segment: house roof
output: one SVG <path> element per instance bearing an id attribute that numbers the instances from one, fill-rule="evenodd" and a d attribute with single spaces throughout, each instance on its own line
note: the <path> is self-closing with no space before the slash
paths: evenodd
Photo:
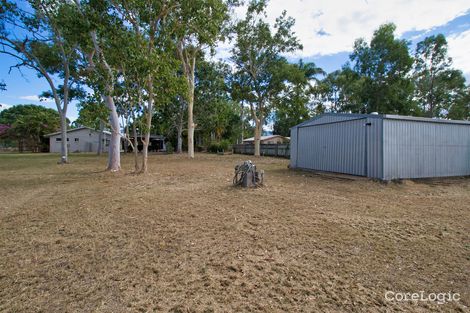
<path id="1" fill-rule="evenodd" d="M 418 117 L 412 116 L 408 116 L 388 114 L 370 114 L 348 113 L 323 113 L 311 119 L 301 123 L 290 128 L 303 126 L 308 124 L 312 122 L 325 116 L 337 116 L 357 118 L 367 118 L 388 119 L 403 120 L 423 122 L 441 123 L 456 124 L 461 124 L 470 125 L 470 121 L 460 120 L 451 120 L 435 118 Z"/>
<path id="2" fill-rule="evenodd" d="M 150 138 L 150 139 L 165 140 L 166 138 L 165 136 L 161 135 L 152 135 L 151 133 Z M 137 138 L 140 138 L 145 137 L 145 134 L 141 134 L 143 135 L 138 135 Z M 129 139 L 134 139 L 134 136 L 130 136 Z"/>
<path id="3" fill-rule="evenodd" d="M 279 135 L 270 135 L 268 136 L 261 136 L 260 139 L 261 141 L 268 140 L 274 138 L 280 137 L 289 139 L 290 138 Z M 249 141 L 254 141 L 254 137 L 249 137 L 251 138 L 247 138 L 243 140 L 244 142 L 248 141 L 251 142 Z"/>
<path id="4" fill-rule="evenodd" d="M 67 133 L 70 133 L 86 129 L 94 132 L 100 132 L 96 130 L 89 127 L 81 126 L 81 127 L 70 129 L 67 130 Z M 49 137 L 61 134 L 60 130 L 59 132 L 50 133 L 43 136 L 45 137 Z M 111 135 L 111 132 L 105 130 L 105 131 L 102 132 L 108 135 Z"/>

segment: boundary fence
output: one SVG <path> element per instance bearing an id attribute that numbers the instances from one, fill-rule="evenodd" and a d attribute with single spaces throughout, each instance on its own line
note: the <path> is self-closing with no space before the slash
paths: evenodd
<path id="1" fill-rule="evenodd" d="M 290 144 L 260 144 L 260 154 L 263 156 L 269 156 L 289 158 L 290 156 Z M 250 144 L 234 144 L 233 147 L 233 153 L 239 154 L 243 154 L 254 155 L 254 145 Z"/>

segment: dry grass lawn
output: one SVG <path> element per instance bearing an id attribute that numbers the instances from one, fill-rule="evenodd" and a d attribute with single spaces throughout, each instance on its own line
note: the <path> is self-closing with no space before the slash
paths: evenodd
<path id="1" fill-rule="evenodd" d="M 200 154 L 191 162 L 184 156 L 150 156 L 149 174 L 142 176 L 132 174 L 132 157 L 123 157 L 123 173 L 116 174 L 103 172 L 107 158 L 90 155 L 71 155 L 71 165 L 56 165 L 57 155 L 7 155 L 0 155 L 0 310 L 4 312 L 392 312 L 469 312 L 470 300 L 470 179 L 461 178 L 385 184 L 367 180 L 336 175 L 323 175 L 287 170 L 288 160 L 269 158 L 255 159 L 258 166 L 266 171 L 266 187 L 246 191 L 231 186 L 234 165 L 249 156 L 221 156 Z M 384 297 L 385 291 L 416 292 L 460 292 L 461 301 L 442 304 L 427 302 L 387 302 Z"/>

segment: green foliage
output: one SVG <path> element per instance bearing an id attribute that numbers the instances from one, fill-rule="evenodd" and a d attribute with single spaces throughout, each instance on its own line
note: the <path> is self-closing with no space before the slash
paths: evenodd
<path id="1" fill-rule="evenodd" d="M 156 106 L 154 115 L 152 119 L 152 128 L 156 134 L 160 134 L 168 138 L 174 143 L 176 143 L 176 131 L 179 123 L 186 120 L 185 111 L 186 113 L 186 105 L 184 100 L 179 96 L 175 97 L 169 102 Z"/>
<path id="2" fill-rule="evenodd" d="M 79 117 L 73 122 L 76 126 L 80 125 L 85 126 L 92 128 L 96 130 L 100 129 L 100 125 L 102 124 L 106 125 L 109 114 L 109 110 L 100 98 L 90 96 L 83 100 L 78 103 L 77 106 L 79 110 Z"/>
<path id="3" fill-rule="evenodd" d="M 76 32 L 70 31 L 68 22 L 77 13 L 76 6 L 68 2 L 50 0 L 36 1 L 21 2 L 21 8 L 15 3 L 7 1 L 2 1 L 0 11 L 1 18 L 0 31 L 0 45 L 3 49 L 0 53 L 8 54 L 19 62 L 14 67 L 26 67 L 36 70 L 38 76 L 46 78 L 51 85 L 50 75 L 58 75 L 66 83 L 58 88 L 62 95 L 67 94 L 67 89 L 77 77 L 78 62 L 79 58 L 77 47 Z M 14 28 L 21 28 L 22 32 L 14 32 Z M 51 97 L 55 91 L 52 85 Z"/>
<path id="4" fill-rule="evenodd" d="M 459 91 L 458 97 L 454 101 L 447 110 L 448 110 L 447 118 L 459 120 L 470 120 L 470 86 L 468 86 L 464 89 Z"/>
<path id="5" fill-rule="evenodd" d="M 174 149 L 172 144 L 170 143 L 172 142 L 167 142 L 166 145 L 166 150 L 167 154 L 172 154 L 174 153 Z"/>
<path id="6" fill-rule="evenodd" d="M 46 108 L 42 106 L 30 104 L 32 105 L 17 105 L 7 109 L 0 111 L 0 124 L 10 125 L 10 127 L 2 137 L 3 140 L 11 140 L 16 142 L 20 151 L 27 149 L 38 152 L 44 150 L 49 145 L 44 140 L 44 135 L 56 131 L 60 128 L 60 118 L 58 112 L 52 109 Z"/>
<path id="7" fill-rule="evenodd" d="M 417 45 L 413 64 L 408 51 L 408 42 L 394 38 L 395 25 L 391 24 L 384 24 L 375 33 L 369 45 L 362 38 L 355 41 L 354 51 L 350 56 L 353 63 L 352 67 L 348 62 L 342 69 L 329 74 L 312 88 L 313 100 L 313 115 L 327 111 L 336 112 L 369 113 L 376 111 L 380 113 L 385 113 L 458 119 L 469 119 L 469 87 L 465 85 L 465 79 L 461 71 L 456 70 L 451 67 L 451 60 L 447 55 L 447 42 L 443 35 L 429 36 Z"/>
<path id="8" fill-rule="evenodd" d="M 408 75 L 412 67 L 413 59 L 409 54 L 408 47 L 409 43 L 404 40 L 396 39 L 394 33 L 396 28 L 394 24 L 384 24 L 375 31 L 370 44 L 367 44 L 364 39 L 357 39 L 354 45 L 354 50 L 350 57 L 354 64 L 353 70 L 357 76 L 357 81 L 355 93 L 359 96 L 360 103 L 350 103 L 357 105 L 350 109 L 354 112 L 369 113 L 373 112 L 403 114 L 405 115 L 415 113 L 412 100 L 413 85 L 411 80 Z"/>
<path id="9" fill-rule="evenodd" d="M 228 150 L 230 146 L 230 141 L 226 140 L 222 140 L 218 142 L 212 142 L 208 147 L 208 152 L 213 153 L 224 152 L 228 151 Z"/>
<path id="10" fill-rule="evenodd" d="M 275 109 L 275 119 L 273 133 L 285 136 L 289 136 L 291 127 L 300 123 L 310 118 L 311 112 L 309 106 L 313 90 L 312 82 L 318 83 L 317 76 L 326 74 L 321 68 L 316 67 L 314 63 L 305 63 L 301 60 L 296 64 L 284 63 L 281 70 L 276 74 L 284 78 L 284 87 L 281 96 L 274 99 L 273 101 Z"/>
<path id="11" fill-rule="evenodd" d="M 465 87 L 465 79 L 462 72 L 451 68 L 452 60 L 447 55 L 447 42 L 443 34 L 438 34 L 426 38 L 417 44 L 415 59 L 414 75 L 415 89 L 415 98 L 419 106 L 426 116 L 431 117 L 445 117 L 452 107 L 453 107 L 451 116 L 465 118 L 465 116 L 457 113 L 455 107 L 459 102 L 464 101 Z"/>
<path id="12" fill-rule="evenodd" d="M 19 69 L 23 67 L 33 69 L 39 77 L 43 77 L 49 83 L 49 94 L 54 101 L 61 120 L 61 128 L 65 132 L 66 122 L 66 116 L 69 102 L 74 96 L 71 91 L 77 82 L 80 69 L 79 62 L 81 58 L 78 48 L 77 34 L 84 29 L 70 29 L 70 21 L 74 19 L 78 12 L 77 5 L 69 1 L 47 0 L 39 0 L 23 1 L 18 4 L 5 0 L 0 3 L 0 52 L 14 58 L 18 64 L 12 66 Z M 68 153 L 66 140 L 62 137 L 61 148 L 61 163 L 67 162 Z M 57 78 L 61 78 L 62 84 L 57 86 Z"/>
<path id="13" fill-rule="evenodd" d="M 249 104 L 251 116 L 255 123 L 257 132 L 261 133 L 266 117 L 270 115 L 275 106 L 281 104 L 277 99 L 283 96 L 289 76 L 294 80 L 295 75 L 281 54 L 292 52 L 302 47 L 292 30 L 295 21 L 284 12 L 276 20 L 273 31 L 268 23 L 264 20 L 267 1 L 258 1 L 254 0 L 249 2 L 245 19 L 238 22 L 235 26 L 236 39 L 231 58 L 235 65 L 236 70 L 232 84 L 233 95 L 238 100 Z M 283 117 L 283 113 L 281 108 L 279 116 Z"/>
<path id="14" fill-rule="evenodd" d="M 330 73 L 322 80 L 317 83 L 312 89 L 313 99 L 313 113 L 316 114 L 324 113 L 326 111 L 332 112 L 353 111 L 360 112 L 365 110 L 361 101 L 360 92 L 362 85 L 362 81 L 357 73 L 351 70 L 349 66 L 345 66 L 342 70 L 338 70 Z"/>
<path id="15" fill-rule="evenodd" d="M 197 131 L 207 142 L 213 136 L 217 140 L 231 137 L 231 132 L 238 123 L 239 115 L 237 105 L 231 101 L 227 83 L 230 73 L 230 69 L 228 65 L 221 62 L 213 62 L 201 61 L 197 63 L 196 72 L 195 95 L 195 109 L 196 123 L 198 124 Z"/>

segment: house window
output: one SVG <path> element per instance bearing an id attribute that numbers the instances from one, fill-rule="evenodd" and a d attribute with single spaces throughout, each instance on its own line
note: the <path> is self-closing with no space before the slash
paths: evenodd
<path id="1" fill-rule="evenodd" d="M 74 140 L 75 142 L 79 142 L 79 138 L 75 138 Z"/>
<path id="2" fill-rule="evenodd" d="M 56 138 L 56 140 L 55 138 L 56 142 L 60 142 L 61 140 L 61 138 Z"/>

